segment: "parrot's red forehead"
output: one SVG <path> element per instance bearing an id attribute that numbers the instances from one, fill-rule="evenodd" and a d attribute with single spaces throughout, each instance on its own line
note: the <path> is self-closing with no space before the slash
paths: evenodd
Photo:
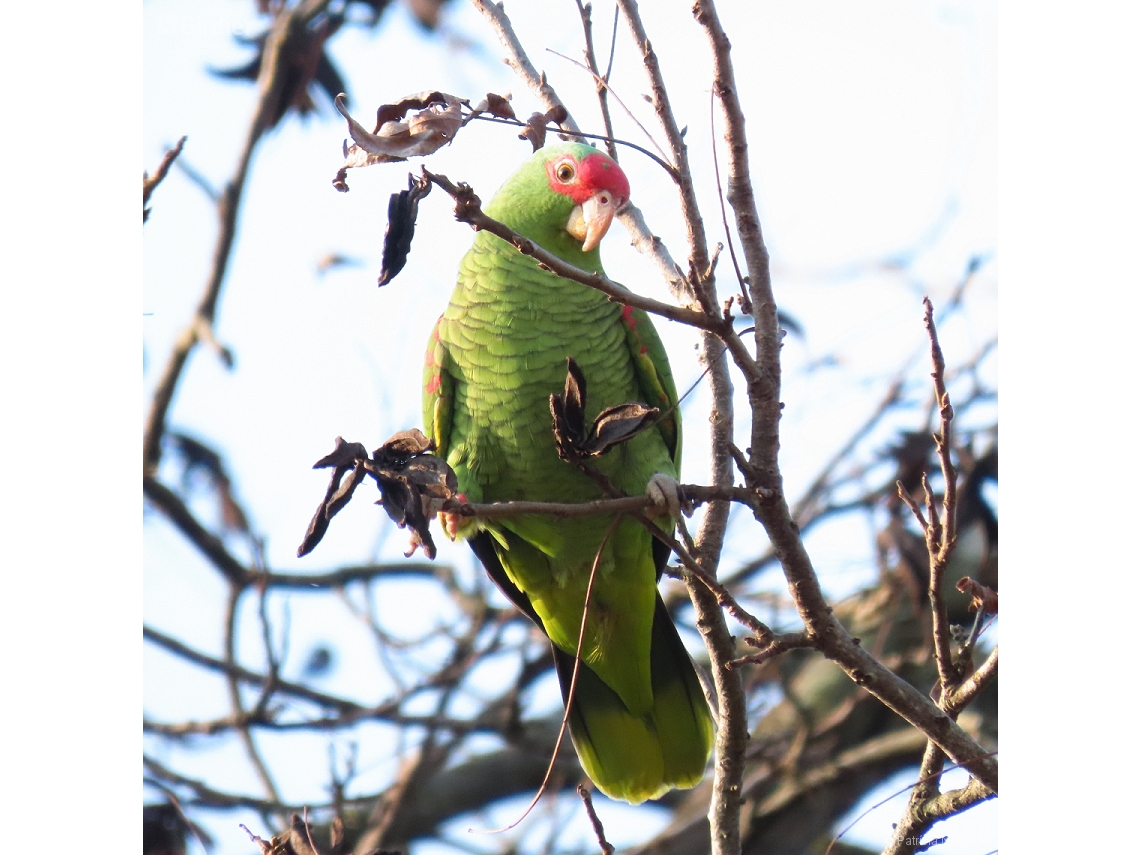
<path id="1" fill-rule="evenodd" d="M 607 156 L 597 151 L 587 155 L 579 161 L 570 152 L 546 162 L 546 169 L 551 189 L 571 197 L 576 204 L 581 204 L 599 191 L 608 190 L 620 198 L 622 204 L 629 199 L 630 190 L 628 180 L 619 166 Z M 567 171 L 566 166 L 570 166 L 571 170 Z"/>

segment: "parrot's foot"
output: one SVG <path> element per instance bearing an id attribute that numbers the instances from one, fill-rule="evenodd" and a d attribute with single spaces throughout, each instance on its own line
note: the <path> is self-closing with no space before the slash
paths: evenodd
<path id="1" fill-rule="evenodd" d="M 445 533 L 451 541 L 455 541 L 459 535 L 460 531 L 472 524 L 472 520 L 460 514 L 440 511 L 438 514 L 441 525 Z M 454 497 L 458 502 L 467 503 L 467 497 L 462 493 L 457 493 Z"/>
<path id="2" fill-rule="evenodd" d="M 646 494 L 653 503 L 656 511 L 667 514 L 674 519 L 679 519 L 681 515 L 681 503 L 679 485 L 678 481 L 670 475 L 663 473 L 657 473 L 651 477 L 646 487 Z"/>

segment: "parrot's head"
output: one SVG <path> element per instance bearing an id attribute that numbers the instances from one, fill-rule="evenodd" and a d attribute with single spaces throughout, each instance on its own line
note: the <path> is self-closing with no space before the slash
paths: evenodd
<path id="1" fill-rule="evenodd" d="M 487 213 L 555 254 L 579 266 L 596 269 L 599 265 L 596 248 L 608 230 L 616 213 L 629 200 L 629 182 L 618 164 L 597 149 L 583 143 L 566 143 L 544 147 L 534 154 L 502 187 L 487 207 Z"/>

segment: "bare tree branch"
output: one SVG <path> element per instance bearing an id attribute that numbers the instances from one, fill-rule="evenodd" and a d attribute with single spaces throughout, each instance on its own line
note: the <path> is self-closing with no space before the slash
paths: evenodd
<path id="1" fill-rule="evenodd" d="M 147 419 L 143 443 L 143 474 L 154 476 L 157 470 L 167 414 L 186 363 L 194 347 L 203 340 L 211 340 L 216 311 L 234 240 L 241 198 L 255 149 L 265 130 L 269 127 L 283 87 L 288 42 L 302 37 L 305 25 L 328 6 L 330 0 L 306 0 L 291 7 L 281 7 L 266 38 L 258 83 L 259 93 L 258 104 L 251 119 L 235 173 L 223 190 L 218 205 L 219 231 L 208 281 L 193 318 L 178 338 L 155 390 Z"/>
<path id="2" fill-rule="evenodd" d="M 182 150 L 187 138 L 184 134 L 179 140 L 174 147 L 166 151 L 154 175 L 150 176 L 144 170 L 143 179 L 143 221 L 146 222 L 150 211 L 146 206 L 154 190 L 165 178 L 169 169 Z"/>
<path id="3" fill-rule="evenodd" d="M 929 298 L 924 298 L 924 322 L 929 335 L 936 402 L 940 416 L 940 430 L 934 438 L 944 480 L 943 512 L 941 521 L 937 521 L 936 513 L 931 503 L 930 522 L 926 530 L 927 547 L 930 555 L 930 574 L 929 593 L 933 623 L 934 648 L 941 686 L 940 691 L 944 691 L 957 682 L 957 674 L 952 661 L 949 623 L 943 593 L 943 578 L 956 542 L 957 494 L 957 474 L 951 460 L 951 422 L 954 414 L 945 383 L 946 363 L 939 344 L 933 314 L 933 306 Z"/>

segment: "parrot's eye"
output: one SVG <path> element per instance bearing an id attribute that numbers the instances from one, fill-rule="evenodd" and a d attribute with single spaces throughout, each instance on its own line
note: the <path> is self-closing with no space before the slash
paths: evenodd
<path id="1" fill-rule="evenodd" d="M 558 165 L 555 170 L 555 174 L 558 180 L 564 183 L 569 183 L 575 178 L 575 170 L 573 164 L 567 162 L 563 162 Z"/>

